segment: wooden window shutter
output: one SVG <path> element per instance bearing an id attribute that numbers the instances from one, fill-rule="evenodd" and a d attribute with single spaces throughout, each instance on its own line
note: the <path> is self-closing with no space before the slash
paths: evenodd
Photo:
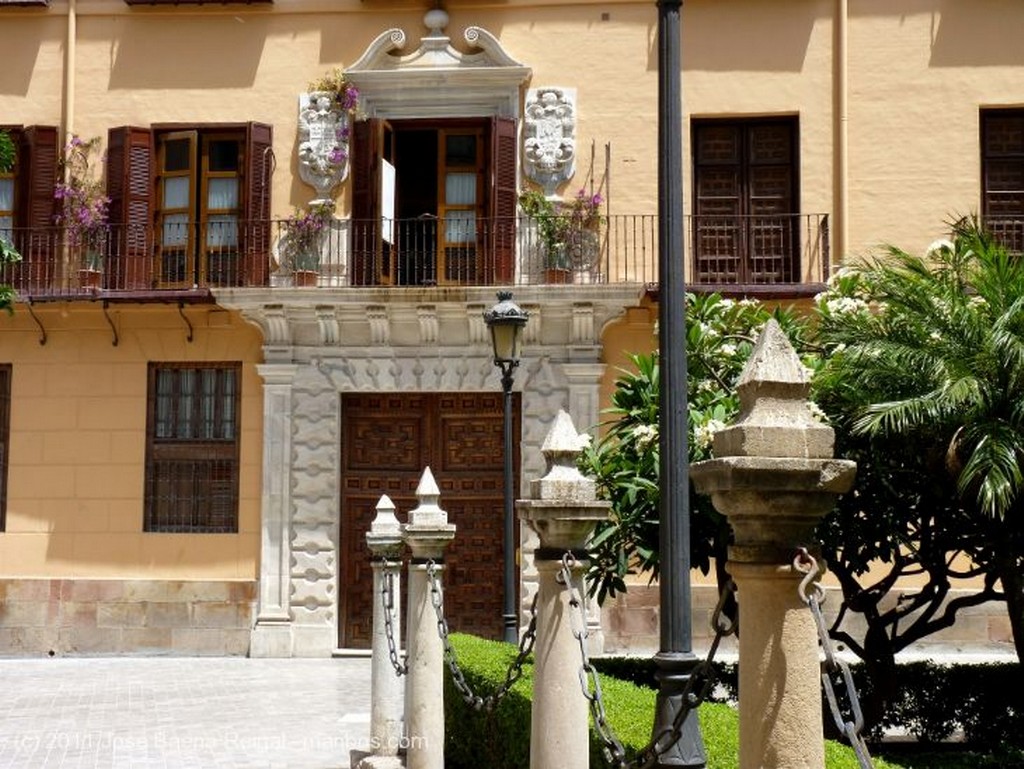
<path id="1" fill-rule="evenodd" d="M 11 378 L 12 368 L 11 364 L 0 364 L 0 532 L 5 531 L 6 497 L 9 453 L 8 449 L 10 429 L 10 410 Z"/>
<path id="2" fill-rule="evenodd" d="M 245 194 L 241 244 L 243 249 L 242 286 L 266 286 L 269 281 L 269 270 L 271 227 L 270 222 L 271 203 L 270 199 L 273 164 L 273 127 L 262 123 L 250 122 L 246 128 L 244 183 Z"/>
<path id="3" fill-rule="evenodd" d="M 377 282 L 377 266 L 381 249 L 381 236 L 379 224 L 380 176 L 379 170 L 383 138 L 384 120 L 374 119 L 355 121 L 353 128 L 351 160 L 353 181 L 351 265 L 352 285 L 371 285 Z"/>
<path id="4" fill-rule="evenodd" d="M 153 135 L 148 128 L 124 126 L 109 129 L 107 148 L 107 194 L 110 199 L 109 220 L 112 231 L 110 251 L 108 255 L 106 280 L 108 289 L 141 289 L 149 287 L 152 281 L 153 228 L 152 217 L 153 163 Z"/>
<path id="5" fill-rule="evenodd" d="M 21 151 L 19 157 L 18 178 L 22 193 L 18 198 L 25 203 L 20 208 L 22 226 L 37 228 L 54 228 L 56 210 L 54 192 L 57 179 L 58 152 L 57 129 L 52 126 L 27 126 L 21 133 Z"/>
<path id="6" fill-rule="evenodd" d="M 58 265 L 55 188 L 58 164 L 58 133 L 56 127 L 35 125 L 23 128 L 19 133 L 17 167 L 16 172 L 17 198 L 15 218 L 16 227 L 25 228 L 15 244 L 23 259 L 16 272 L 14 285 L 18 288 L 52 285 L 59 280 Z"/>
<path id="7" fill-rule="evenodd" d="M 517 198 L 516 122 L 513 118 L 493 117 L 491 127 L 491 157 L 492 179 L 489 216 L 492 224 L 486 272 L 493 270 L 493 274 L 485 274 L 485 283 L 512 283 L 514 270 Z"/>

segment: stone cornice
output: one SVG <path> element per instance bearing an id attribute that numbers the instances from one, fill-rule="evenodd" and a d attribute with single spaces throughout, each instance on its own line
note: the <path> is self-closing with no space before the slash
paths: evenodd
<path id="1" fill-rule="evenodd" d="M 285 292 L 268 289 L 231 289 L 218 292 L 218 302 L 226 308 L 239 310 L 245 319 L 262 330 L 268 363 L 312 357 L 335 357 L 355 348 L 402 355 L 430 349 L 440 354 L 444 351 L 486 350 L 491 343 L 482 319 L 482 311 L 494 303 L 493 288 L 427 289 L 395 289 L 371 288 Z M 523 286 L 516 290 L 516 300 L 532 313 L 525 340 L 531 349 L 587 349 L 600 347 L 602 329 L 638 299 L 636 286 L 620 285 L 568 289 Z"/>

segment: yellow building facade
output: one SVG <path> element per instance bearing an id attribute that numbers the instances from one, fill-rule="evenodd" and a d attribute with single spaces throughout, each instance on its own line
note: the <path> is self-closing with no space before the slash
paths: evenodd
<path id="1" fill-rule="evenodd" d="M 458 533 L 450 564 L 454 625 L 490 636 L 501 628 L 501 392 L 482 315 L 504 287 L 532 314 L 514 387 L 516 473 L 520 488 L 544 469 L 539 447 L 559 407 L 583 429 L 597 425 L 625 356 L 656 345 L 651 286 L 657 282 L 657 18 L 654 3 L 543 2 L 419 4 L 312 0 L 218 4 L 125 0 L 25 0 L 0 4 L 0 121 L 18 146 L 15 168 L 0 175 L 0 231 L 24 256 L 1 276 L 19 291 L 14 314 L 0 319 L 0 402 L 6 411 L 0 503 L 0 653 L 178 652 L 316 656 L 366 644 L 371 600 L 364 534 L 382 493 L 407 513 L 421 469 L 431 465 Z M 1016 248 L 1024 243 L 1024 55 L 1011 39 L 1024 10 L 999 0 L 893 3 L 877 0 L 687 0 L 682 13 L 686 275 L 694 287 L 790 302 L 813 296 L 841 262 L 889 241 L 914 251 L 942 235 L 947 217 L 977 211 Z M 74 137 L 99 138 L 93 168 L 110 205 L 103 227 L 86 232 L 61 217 L 59 160 Z M 657 634 L 657 610 L 637 592 L 604 616 L 607 649 L 647 648 Z M 360 93 L 354 113 L 313 83 L 335 69 Z M 520 530 L 522 607 L 535 590 L 531 535 Z M 316 201 L 328 208 L 303 251 L 296 223 Z M 526 216 L 516 199 L 530 189 L 554 205 L 549 216 Z M 1002 630 L 985 616 L 964 624 L 977 640 L 998 639 Z"/>

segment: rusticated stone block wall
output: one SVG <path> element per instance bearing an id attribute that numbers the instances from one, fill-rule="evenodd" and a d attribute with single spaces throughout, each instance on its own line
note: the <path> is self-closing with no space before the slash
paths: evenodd
<path id="1" fill-rule="evenodd" d="M 185 581 L 66 579 L 0 579 L 0 655 L 102 655 L 107 654 L 244 656 L 248 653 L 256 596 L 255 581 Z"/>

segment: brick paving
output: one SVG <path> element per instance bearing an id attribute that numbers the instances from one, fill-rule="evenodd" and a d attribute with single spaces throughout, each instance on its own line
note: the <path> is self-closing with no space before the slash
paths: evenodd
<path id="1" fill-rule="evenodd" d="M 367 750 L 370 700 L 370 661 L 366 658 L 319 659 L 175 658 L 94 658 L 0 659 L 0 768 L 5 769 L 299 769 L 349 769 L 351 752 Z"/>

